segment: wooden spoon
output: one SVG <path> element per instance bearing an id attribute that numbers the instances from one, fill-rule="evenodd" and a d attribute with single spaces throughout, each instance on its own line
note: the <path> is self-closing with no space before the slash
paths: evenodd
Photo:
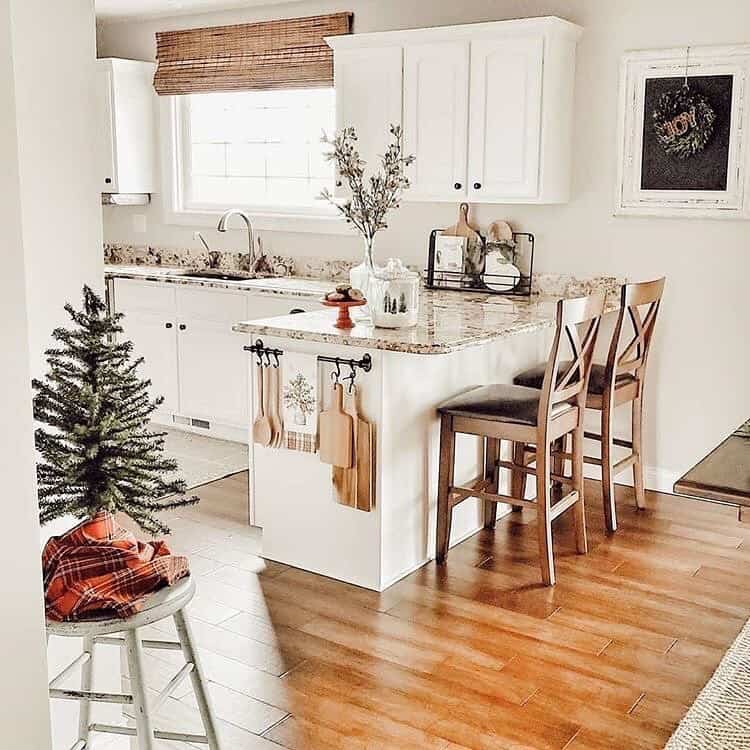
<path id="1" fill-rule="evenodd" d="M 272 447 L 277 448 L 281 446 L 283 434 L 282 424 L 279 413 L 279 391 L 280 369 L 277 367 L 268 368 L 269 372 L 270 385 L 269 394 L 269 416 L 273 434 Z"/>
<path id="2" fill-rule="evenodd" d="M 273 435 L 271 422 L 267 415 L 267 406 L 268 382 L 267 369 L 261 365 L 256 375 L 256 403 L 257 415 L 253 427 L 253 436 L 254 442 L 266 447 L 270 445 Z"/>

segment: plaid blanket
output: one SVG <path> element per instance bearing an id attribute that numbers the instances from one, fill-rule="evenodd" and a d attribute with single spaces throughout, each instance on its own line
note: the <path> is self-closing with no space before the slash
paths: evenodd
<path id="1" fill-rule="evenodd" d="M 163 541 L 145 543 L 137 541 L 134 535 L 119 525 L 111 513 L 101 512 L 92 518 L 84 521 L 61 536 L 51 537 L 45 546 L 42 555 L 45 595 L 46 614 L 49 619 L 59 621 L 85 619 L 95 617 L 115 617 L 126 618 L 141 610 L 143 597 L 188 575 L 189 571 L 187 558 L 173 555 Z"/>

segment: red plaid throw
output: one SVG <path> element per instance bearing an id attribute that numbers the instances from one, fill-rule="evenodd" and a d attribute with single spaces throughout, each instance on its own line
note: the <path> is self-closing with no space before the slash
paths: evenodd
<path id="1" fill-rule="evenodd" d="M 60 536 L 50 538 L 45 546 L 42 557 L 47 618 L 58 621 L 76 620 L 102 616 L 126 618 L 141 610 L 143 597 L 188 575 L 189 571 L 187 558 L 173 555 L 164 542 L 142 543 L 117 523 L 113 515 L 103 511 Z"/>

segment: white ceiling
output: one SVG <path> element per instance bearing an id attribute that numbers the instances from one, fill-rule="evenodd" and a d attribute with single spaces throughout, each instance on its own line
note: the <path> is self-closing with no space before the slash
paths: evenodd
<path id="1" fill-rule="evenodd" d="M 278 5 L 293 0 L 95 0 L 96 14 L 98 18 L 110 20 L 117 19 L 142 18 L 206 12 L 219 10 L 266 5 Z"/>

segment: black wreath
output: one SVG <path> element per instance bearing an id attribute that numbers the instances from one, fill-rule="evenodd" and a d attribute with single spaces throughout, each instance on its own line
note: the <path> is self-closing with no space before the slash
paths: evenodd
<path id="1" fill-rule="evenodd" d="M 666 153 L 681 159 L 685 159 L 703 150 L 709 141 L 713 133 L 716 115 L 707 98 L 698 93 L 691 92 L 687 86 L 683 86 L 678 89 L 666 92 L 660 95 L 657 105 L 652 113 L 653 126 L 656 136 Z M 687 125 L 685 133 L 677 133 L 669 126 L 675 122 Z"/>

